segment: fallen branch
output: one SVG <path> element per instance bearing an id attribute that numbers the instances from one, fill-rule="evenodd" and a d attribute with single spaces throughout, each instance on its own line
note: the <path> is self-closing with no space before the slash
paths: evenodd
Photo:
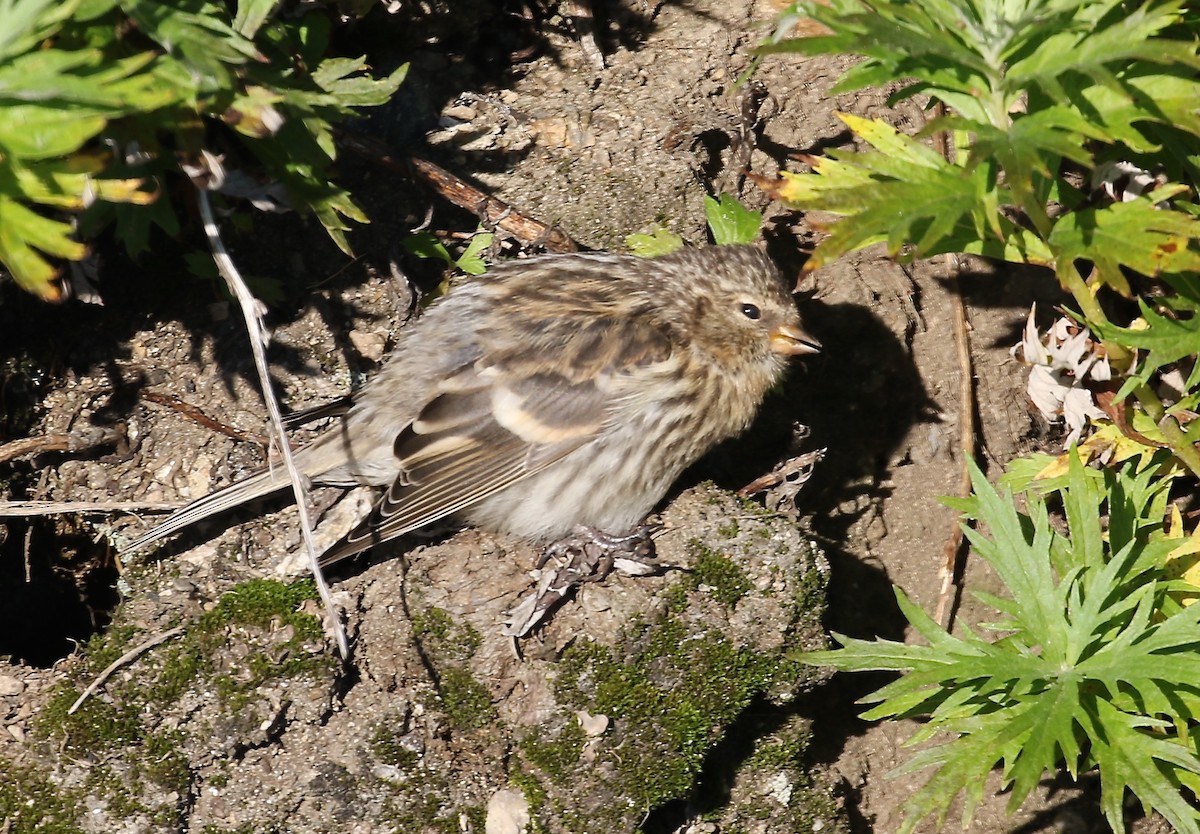
<path id="1" fill-rule="evenodd" d="M 565 232 L 527 216 L 500 200 L 490 196 L 434 163 L 414 156 L 397 157 L 386 145 L 372 138 L 342 130 L 336 135 L 346 148 L 379 165 L 425 182 L 440 196 L 453 204 L 478 215 L 481 221 L 510 235 L 526 246 L 540 246 L 548 251 L 557 253 L 578 251 L 579 247 Z"/>
<path id="2" fill-rule="evenodd" d="M 180 508 L 179 504 L 160 502 L 119 502 L 57 501 L 0 501 L 0 517 L 20 517 L 62 514 L 103 514 L 123 512 L 169 512 Z"/>
<path id="3" fill-rule="evenodd" d="M 67 451 L 77 452 L 103 445 L 117 443 L 122 437 L 122 433 L 113 428 L 91 427 L 80 432 L 72 433 L 54 433 L 33 437 L 19 439 L 0 445 L 0 463 L 17 458 L 49 452 Z"/>
<path id="4" fill-rule="evenodd" d="M 255 443 L 264 448 L 269 445 L 269 438 L 256 432 L 247 432 L 208 416 L 200 408 L 183 400 L 175 395 L 160 394 L 146 390 L 141 395 L 143 399 L 166 407 L 184 416 L 202 426 L 240 441 Z"/>
<path id="5" fill-rule="evenodd" d="M 202 179 L 197 175 L 196 189 L 198 206 L 215 263 L 221 275 L 238 301 L 248 330 L 250 344 L 268 412 L 272 433 L 291 481 L 298 512 L 301 532 L 316 587 L 326 609 L 328 626 L 332 631 L 342 659 L 349 660 L 348 639 L 327 584 L 321 572 L 309 513 L 306 480 L 296 466 L 283 422 L 282 413 L 272 387 L 264 348 L 269 339 L 262 318 L 262 305 L 245 284 L 222 241 Z M 210 158 L 209 163 L 215 168 L 218 164 Z"/>

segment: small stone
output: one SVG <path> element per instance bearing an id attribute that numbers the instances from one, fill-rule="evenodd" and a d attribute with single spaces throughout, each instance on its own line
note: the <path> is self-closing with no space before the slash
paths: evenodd
<path id="1" fill-rule="evenodd" d="M 23 693 L 25 689 L 25 684 L 16 677 L 4 675 L 0 675 L 0 696 L 15 696 Z"/>
<path id="2" fill-rule="evenodd" d="M 453 105 L 446 108 L 442 113 L 443 117 L 447 117 L 462 122 L 470 122 L 477 118 L 477 113 L 474 108 L 464 105 Z"/>
<path id="3" fill-rule="evenodd" d="M 485 825 L 485 834 L 524 834 L 530 822 L 529 804 L 523 793 L 517 790 L 505 789 L 497 792 L 490 797 L 487 805 Z"/>
<path id="4" fill-rule="evenodd" d="M 6 729 L 10 736 L 19 743 L 24 743 L 25 739 L 25 731 L 18 725 L 15 724 L 6 726 Z"/>
<path id="5" fill-rule="evenodd" d="M 349 341 L 363 357 L 377 363 L 382 357 L 386 346 L 386 338 L 381 332 L 356 329 L 349 333 Z"/>
<path id="6" fill-rule="evenodd" d="M 586 736 L 590 738 L 596 738 L 603 734 L 607 729 L 609 725 L 609 720 L 608 716 L 602 715 L 592 715 L 582 710 L 577 710 L 575 714 Z"/>

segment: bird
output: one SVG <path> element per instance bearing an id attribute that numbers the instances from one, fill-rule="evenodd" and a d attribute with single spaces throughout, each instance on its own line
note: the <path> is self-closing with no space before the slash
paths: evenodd
<path id="1" fill-rule="evenodd" d="M 779 382 L 793 356 L 818 353 L 821 344 L 802 328 L 798 311 L 778 269 L 762 249 L 748 244 L 687 248 L 652 258 L 601 252 L 541 256 L 510 261 L 453 287 L 403 330 L 390 356 L 331 427 L 293 455 L 298 469 L 314 483 L 345 487 L 365 485 L 385 488 L 367 517 L 319 557 L 323 567 L 445 519 L 549 545 L 580 530 L 595 531 L 594 541 L 624 542 L 654 508 L 681 473 L 714 445 L 747 429 L 768 390 Z M 129 544 L 127 552 L 143 548 L 203 519 L 283 489 L 291 483 L 282 468 L 269 466 L 187 505 Z"/>

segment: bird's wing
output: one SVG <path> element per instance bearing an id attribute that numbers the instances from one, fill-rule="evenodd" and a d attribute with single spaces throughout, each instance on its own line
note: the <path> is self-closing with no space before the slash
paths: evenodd
<path id="1" fill-rule="evenodd" d="M 576 328 L 562 338 L 557 361 L 569 356 L 569 362 L 531 360 L 528 348 L 489 352 L 485 358 L 463 368 L 440 383 L 436 393 L 414 421 L 398 436 L 394 447 L 402 472 L 366 520 L 320 558 L 323 564 L 329 564 L 453 514 L 546 468 L 597 436 L 611 417 L 613 380 L 669 356 L 672 348 L 665 334 L 641 322 L 609 320 L 601 333 L 591 326 Z"/>

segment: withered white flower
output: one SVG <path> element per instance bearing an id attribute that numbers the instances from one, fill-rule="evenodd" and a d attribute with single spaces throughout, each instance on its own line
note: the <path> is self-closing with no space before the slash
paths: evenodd
<path id="1" fill-rule="evenodd" d="M 1027 384 L 1027 394 L 1040 413 L 1052 424 L 1062 420 L 1069 431 L 1063 445 L 1064 450 L 1078 440 L 1088 420 L 1103 418 L 1105 413 L 1096 405 L 1092 392 L 1082 385 L 1086 379 L 1101 382 L 1111 380 L 1111 368 L 1098 343 L 1092 340 L 1088 329 L 1080 327 L 1070 319 L 1061 316 L 1044 336 L 1039 333 L 1035 321 L 1036 303 L 1030 312 L 1021 343 L 1012 349 L 1012 354 L 1032 366 Z"/>

